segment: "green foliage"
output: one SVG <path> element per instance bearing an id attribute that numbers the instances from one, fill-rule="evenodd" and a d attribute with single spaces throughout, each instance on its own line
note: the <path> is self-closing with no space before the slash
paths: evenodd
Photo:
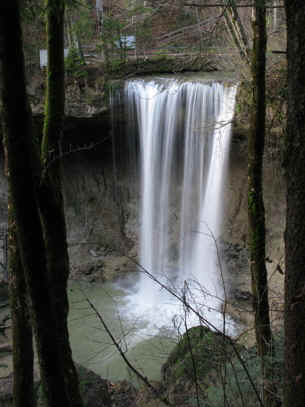
<path id="1" fill-rule="evenodd" d="M 247 401 L 247 405 L 257 405 L 257 400 L 252 386 L 244 370 L 238 361 L 235 360 L 225 366 L 225 388 L 220 382 L 218 385 L 209 387 L 207 394 L 208 394 L 209 405 L 215 407 L 223 406 L 224 395 L 230 400 L 229 405 L 234 401 L 234 407 L 244 406 L 245 399 Z M 256 352 L 248 352 L 244 356 L 246 360 L 246 365 L 249 372 L 254 381 L 256 388 L 259 388 L 260 368 L 260 362 Z"/>
<path id="2" fill-rule="evenodd" d="M 74 77 L 75 79 L 79 79 L 87 76 L 87 72 L 84 67 L 85 67 L 85 64 L 81 57 L 79 51 L 75 48 L 73 48 L 69 50 L 69 54 L 65 60 L 65 67 L 66 73 L 70 76 Z"/>
<path id="3" fill-rule="evenodd" d="M 37 19 L 39 19 L 43 16 L 44 12 L 44 0 L 34 0 L 36 1 L 30 0 L 26 0 L 23 2 L 21 2 L 21 15 L 23 22 L 31 23 L 35 24 Z"/>
<path id="4" fill-rule="evenodd" d="M 120 72 L 123 64 L 124 66 L 124 60 L 123 63 L 120 59 L 116 58 L 112 58 L 109 62 L 108 64 L 108 68 L 109 72 Z"/>
<path id="5" fill-rule="evenodd" d="M 195 376 L 193 361 L 195 360 L 196 364 L 196 372 L 200 380 L 204 380 L 205 376 L 213 370 L 218 368 L 220 364 L 224 362 L 230 352 L 223 336 L 211 331 L 207 327 L 198 326 L 190 329 L 184 334 L 179 342 L 170 355 L 166 363 L 163 367 L 163 374 L 172 381 L 182 378 L 186 380 L 194 380 Z"/>
<path id="6" fill-rule="evenodd" d="M 256 201 L 257 201 L 256 197 L 256 193 L 254 189 L 255 188 L 251 188 L 251 189 L 248 193 L 248 207 L 250 211 L 254 214 L 255 214 L 256 208 Z"/>
<path id="7" fill-rule="evenodd" d="M 171 353 L 162 370 L 165 385 L 171 394 L 177 392 L 178 396 L 182 394 L 185 398 L 185 405 L 197 406 L 197 397 L 194 392 L 196 378 L 199 391 L 199 405 L 203 407 L 223 407 L 224 405 L 232 407 L 253 407 L 259 405 L 256 392 L 261 395 L 262 386 L 261 361 L 255 347 L 248 349 L 239 345 L 235 344 L 235 348 L 244 362 L 243 366 L 229 342 L 220 334 L 211 331 L 204 327 L 195 327 L 188 330 L 188 335 L 185 333 Z M 265 358 L 265 367 L 268 372 L 268 380 L 277 393 L 278 397 L 282 397 L 283 375 L 283 364 L 284 342 L 282 334 L 278 334 L 273 341 L 273 350 L 272 355 Z M 195 363 L 195 374 L 193 361 Z M 193 350 L 191 355 L 190 348 Z M 252 383 L 249 379 L 250 375 Z"/>
<path id="8" fill-rule="evenodd" d="M 27 69 L 33 69 L 35 65 L 38 66 L 39 64 L 39 48 L 45 48 L 45 31 L 44 8 L 44 0 L 37 0 L 33 1 L 27 0 L 22 3 L 21 14 L 22 25 L 23 35 L 24 51 L 25 61 Z"/>
<path id="9" fill-rule="evenodd" d="M 69 0 L 68 7 L 69 13 L 71 13 L 73 20 L 73 29 L 76 35 L 83 41 L 87 41 L 93 38 L 95 31 L 95 21 L 92 17 L 92 7 L 88 6 L 87 2 L 84 0 L 73 1 Z"/>
<path id="10" fill-rule="evenodd" d="M 225 388 L 219 380 L 217 385 L 209 387 L 207 393 L 207 405 L 210 407 L 222 407 L 226 397 L 227 401 L 227 405 L 236 407 L 253 406 L 253 407 L 258 405 L 257 397 L 247 375 L 245 370 L 237 359 L 235 358 L 223 365 L 223 371 L 225 375 Z M 282 370 L 283 362 L 284 342 L 282 334 L 274 339 L 274 353 L 265 360 L 266 366 L 272 377 L 268 377 L 269 382 L 274 384 L 281 398 L 281 390 L 283 383 Z M 258 392 L 260 395 L 262 382 L 260 359 L 254 347 L 250 350 L 244 350 L 241 355 Z"/>
<path id="11" fill-rule="evenodd" d="M 110 42 L 113 46 L 115 41 L 119 40 L 123 26 L 121 22 L 118 19 L 111 16 L 105 16 L 103 22 L 103 37 L 106 39 L 104 40 Z"/>
<path id="12" fill-rule="evenodd" d="M 153 29 L 152 24 L 149 18 L 144 19 L 141 23 L 137 24 L 135 33 L 137 38 L 137 48 L 141 50 L 145 50 L 152 47 L 153 39 Z"/>
<path id="13" fill-rule="evenodd" d="M 123 23 L 119 19 L 108 16 L 103 19 L 102 36 L 98 49 L 103 52 L 107 67 L 109 71 L 117 70 L 120 66 L 120 64 L 126 62 L 128 47 L 126 42 L 122 41 L 122 37 Z"/>

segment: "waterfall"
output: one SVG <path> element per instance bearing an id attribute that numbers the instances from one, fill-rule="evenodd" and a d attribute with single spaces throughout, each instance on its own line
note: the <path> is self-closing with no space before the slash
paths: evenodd
<path id="1" fill-rule="evenodd" d="M 139 221 L 140 225 L 139 240 L 139 261 L 143 268 L 163 283 L 172 287 L 192 287 L 191 297 L 196 299 L 196 303 L 202 303 L 213 315 L 219 311 L 224 297 L 224 288 L 222 278 L 223 270 L 218 248 L 218 240 L 221 233 L 223 210 L 223 190 L 226 174 L 226 166 L 230 140 L 231 123 L 234 111 L 236 85 L 215 82 L 168 79 L 129 80 L 125 85 L 125 96 L 128 109 L 128 123 L 138 130 L 139 148 L 140 196 Z M 138 298 L 142 308 L 156 308 L 162 296 L 168 302 L 168 295 L 143 272 L 138 289 Z"/>

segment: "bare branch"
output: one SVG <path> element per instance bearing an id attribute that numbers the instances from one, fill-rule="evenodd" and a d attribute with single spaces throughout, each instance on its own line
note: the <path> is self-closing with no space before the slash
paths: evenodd
<path id="1" fill-rule="evenodd" d="M 184 3 L 184 6 L 190 7 L 205 8 L 223 7 L 227 7 L 231 5 L 229 4 L 220 3 L 210 4 L 205 4 L 205 5 L 194 3 Z M 233 7 L 242 8 L 250 8 L 255 7 L 255 4 L 238 4 Z M 279 5 L 275 6 L 265 6 L 266 9 L 276 9 L 280 8 L 280 9 L 284 8 L 284 5 Z"/>
<path id="2" fill-rule="evenodd" d="M 184 324 L 187 340 L 189 350 L 191 358 L 195 385 L 196 393 L 196 397 L 197 407 L 200 407 L 199 386 L 198 376 L 197 371 L 197 367 L 194 355 L 191 341 L 188 329 L 187 322 L 187 314 L 188 310 L 184 305 Z M 185 292 L 184 294 L 185 298 L 185 302 L 186 300 L 186 291 L 188 290 L 188 286 L 186 282 L 185 281 L 185 286 L 184 288 Z"/>
<path id="3" fill-rule="evenodd" d="M 150 279 L 157 283 L 160 287 L 164 289 L 168 292 L 175 298 L 183 304 L 188 310 L 193 312 L 197 316 L 199 320 L 203 325 L 208 326 L 216 332 L 223 336 L 226 341 L 232 348 L 237 358 L 245 372 L 248 379 L 253 389 L 258 401 L 260 406 L 264 407 L 262 400 L 253 380 L 244 360 L 243 359 L 233 339 L 226 335 L 221 331 L 214 325 L 202 316 L 185 298 L 180 296 L 173 290 L 161 282 L 147 270 L 139 263 L 134 259 L 128 256 L 125 257 L 127 258 L 139 267 L 141 271 L 145 273 Z"/>
<path id="4" fill-rule="evenodd" d="M 168 406 L 172 406 L 171 405 L 167 398 L 161 396 L 159 391 L 152 385 L 148 379 L 144 376 L 132 365 L 119 344 L 116 340 L 108 326 L 104 320 L 101 314 L 87 296 L 85 296 L 85 299 L 100 321 L 108 335 L 126 364 L 133 373 L 152 391 L 155 396 Z"/>

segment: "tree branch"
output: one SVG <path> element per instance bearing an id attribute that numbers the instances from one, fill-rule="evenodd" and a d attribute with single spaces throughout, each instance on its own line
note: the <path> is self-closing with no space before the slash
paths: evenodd
<path id="1" fill-rule="evenodd" d="M 135 259 L 128 256 L 124 256 L 127 258 L 139 267 L 141 271 L 145 273 L 150 279 L 157 283 L 160 287 L 164 289 L 185 306 L 188 310 L 193 312 L 198 318 L 200 322 L 204 325 L 209 327 L 224 337 L 227 342 L 232 348 L 237 358 L 245 372 L 248 379 L 253 389 L 258 401 L 260 407 L 264 407 L 262 400 L 253 380 L 244 360 L 243 359 L 238 350 L 233 339 L 226 335 L 221 331 L 214 325 L 206 319 L 183 297 L 179 295 L 172 289 L 167 286 L 161 282 L 147 270 L 138 262 Z"/>
<path id="2" fill-rule="evenodd" d="M 183 5 L 188 7 L 207 8 L 222 7 L 226 7 L 230 6 L 230 3 L 227 4 L 223 3 L 207 4 L 203 5 L 195 3 L 184 3 Z M 241 8 L 250 8 L 255 7 L 255 4 L 239 4 L 234 6 L 234 7 Z M 284 9 L 284 6 L 282 5 L 278 5 L 276 6 L 266 6 L 263 8 L 270 9 Z"/>
<path id="3" fill-rule="evenodd" d="M 105 330 L 108 335 L 126 364 L 133 373 L 152 391 L 155 396 L 168 406 L 172 406 L 171 405 L 167 398 L 161 396 L 159 391 L 150 383 L 148 379 L 144 376 L 132 365 L 122 349 L 116 340 L 111 331 L 108 327 L 101 314 L 87 296 L 85 296 L 85 300 L 86 300 L 90 307 L 94 312 L 103 326 Z"/>

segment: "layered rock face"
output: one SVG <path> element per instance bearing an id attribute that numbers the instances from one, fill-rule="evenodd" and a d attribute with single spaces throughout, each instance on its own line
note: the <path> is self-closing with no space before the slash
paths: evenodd
<path id="1" fill-rule="evenodd" d="M 68 84 L 68 113 L 75 115 L 67 118 L 65 128 L 63 165 L 64 171 L 64 185 L 70 256 L 72 271 L 72 277 L 86 279 L 90 281 L 112 279 L 121 272 L 136 270 L 136 263 L 129 259 L 138 260 L 139 202 L 139 177 L 136 170 L 129 171 L 127 166 L 114 160 L 113 146 L 117 143 L 111 131 L 111 126 L 124 128 L 124 119 L 122 115 L 113 118 L 106 109 L 105 102 L 104 82 L 90 74 L 84 86 L 72 82 Z M 246 250 L 247 238 L 247 156 L 246 135 L 234 130 L 229 158 L 228 181 L 225 187 L 225 210 L 222 241 L 222 247 L 227 263 L 228 272 L 226 277 L 232 287 L 232 292 L 237 292 L 239 296 L 249 297 L 248 293 L 250 285 Z M 279 272 L 283 267 L 283 238 L 285 211 L 285 185 L 277 154 L 272 155 L 272 150 L 267 147 L 264 171 L 264 185 L 267 233 L 267 264 L 271 278 L 271 286 L 277 291 L 281 291 L 282 277 Z M 0 182 L 0 223 L 5 228 L 7 215 L 6 211 L 7 189 L 5 177 L 1 171 Z M 36 112 L 41 112 L 42 106 L 41 101 L 43 92 L 41 79 L 32 82 L 30 90 Z M 176 250 L 175 244 L 177 229 L 175 225 L 175 209 L 170 216 L 172 222 L 171 251 L 174 258 Z M 38 115 L 35 120 L 38 135 L 41 127 L 42 116 Z M 119 154 L 127 157 L 127 152 L 123 149 Z M 238 116 L 234 121 L 239 122 Z"/>
<path id="2" fill-rule="evenodd" d="M 136 266 L 124 255 L 137 259 L 139 222 L 138 205 L 138 188 L 139 180 L 133 171 L 129 173 L 124 166 L 114 164 L 110 141 L 108 146 L 102 144 L 93 150 L 72 154 L 67 159 L 64 167 L 65 179 L 66 212 L 68 225 L 71 260 L 75 273 L 89 279 L 112 278 L 122 271 L 136 270 Z M 228 170 L 228 181 L 225 187 L 225 209 L 222 242 L 221 246 L 227 263 L 227 278 L 237 296 L 241 296 L 250 299 L 248 293 L 241 294 L 250 290 L 250 277 L 248 272 L 247 243 L 247 147 L 246 136 L 242 137 L 238 134 L 233 133 Z M 283 268 L 283 237 L 285 213 L 285 185 L 279 160 L 267 151 L 264 170 L 264 183 L 267 237 L 267 264 L 271 279 L 271 288 L 281 292 L 282 278 L 278 268 Z M 175 242 L 175 217 L 172 215 L 173 229 L 172 241 Z M 174 243 L 170 249 L 175 252 Z"/>

